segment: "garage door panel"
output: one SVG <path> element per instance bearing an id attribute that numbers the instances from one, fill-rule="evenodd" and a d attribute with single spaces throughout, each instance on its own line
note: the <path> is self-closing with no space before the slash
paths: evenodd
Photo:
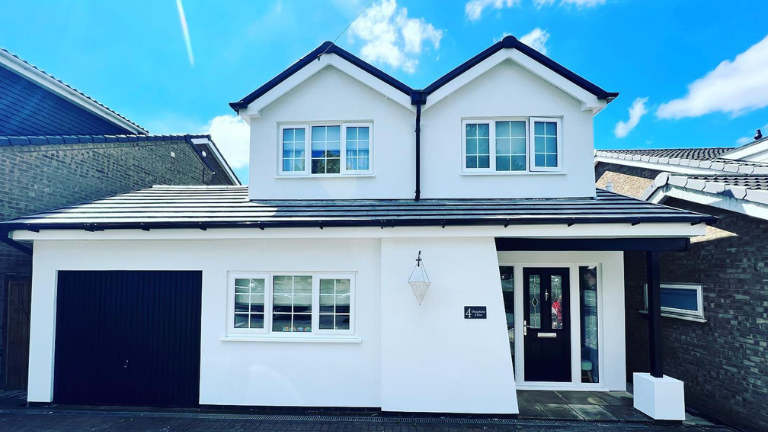
<path id="1" fill-rule="evenodd" d="M 113 271 L 61 271 L 59 275 L 57 303 L 56 361 L 54 377 L 54 401 L 58 403 L 175 406 L 192 406 L 198 404 L 200 346 L 201 272 Z"/>

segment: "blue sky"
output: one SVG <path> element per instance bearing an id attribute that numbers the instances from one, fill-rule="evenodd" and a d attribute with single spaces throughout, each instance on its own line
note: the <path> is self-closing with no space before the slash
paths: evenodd
<path id="1" fill-rule="evenodd" d="M 619 91 L 621 96 L 595 117 L 595 145 L 598 149 L 715 146 L 733 146 L 768 125 L 768 1 L 650 0 L 464 0 L 458 1 L 375 0 L 337 43 L 415 88 L 423 87 L 508 33 L 528 41 L 558 62 L 609 91 Z M 335 39 L 369 0 L 183 1 L 194 61 L 189 58 L 175 0 L 97 2 L 93 1 L 31 1 L 5 3 L 0 18 L 0 45 L 156 133 L 189 133 L 210 131 L 242 179 L 247 179 L 245 134 L 227 104 L 249 93 L 324 41 Z"/>

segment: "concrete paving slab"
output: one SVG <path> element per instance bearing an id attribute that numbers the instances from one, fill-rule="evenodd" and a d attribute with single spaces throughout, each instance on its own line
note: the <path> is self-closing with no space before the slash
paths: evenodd
<path id="1" fill-rule="evenodd" d="M 567 405 L 587 421 L 617 421 L 618 419 L 605 410 L 600 406 L 596 405 L 581 405 L 572 404 Z"/>

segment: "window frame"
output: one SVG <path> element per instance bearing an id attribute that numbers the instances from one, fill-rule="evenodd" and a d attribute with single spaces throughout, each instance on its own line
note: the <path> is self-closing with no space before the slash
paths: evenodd
<path id="1" fill-rule="evenodd" d="M 688 283 L 662 283 L 659 288 L 674 289 L 683 289 L 696 291 L 697 295 L 697 311 L 661 306 L 661 311 L 665 316 L 683 318 L 692 318 L 704 321 L 703 288 L 702 284 Z M 648 313 L 648 288 L 647 284 L 644 284 L 644 312 Z"/>
<path id="2" fill-rule="evenodd" d="M 528 120 L 529 133 L 527 138 L 529 154 L 528 171 L 531 172 L 551 172 L 562 171 L 563 160 L 562 145 L 561 119 L 554 117 L 530 117 Z M 535 163 L 535 122 L 556 123 L 557 155 L 557 167 L 537 167 Z"/>
<path id="3" fill-rule="evenodd" d="M 311 158 L 307 158 L 307 144 L 310 139 L 309 135 L 311 131 L 309 125 L 305 124 L 285 124 L 279 126 L 278 135 L 278 173 L 282 176 L 304 176 L 310 174 L 310 168 Z M 303 171 L 285 171 L 283 168 L 283 131 L 286 129 L 304 129 L 304 133 L 305 137 L 304 142 L 304 153 L 305 165 Z"/>
<path id="4" fill-rule="evenodd" d="M 462 118 L 461 125 L 461 150 L 460 171 L 462 175 L 503 175 L 556 174 L 564 174 L 562 147 L 562 117 L 507 116 L 501 117 Z M 498 171 L 496 163 L 496 122 L 515 122 L 518 121 L 526 122 L 526 142 L 525 146 L 526 152 L 526 169 L 514 171 Z M 535 167 L 534 141 L 534 125 L 536 121 L 543 122 L 557 122 L 557 167 Z M 466 128 L 467 124 L 489 124 L 489 143 L 490 161 L 489 168 L 466 168 Z"/>
<path id="5" fill-rule="evenodd" d="M 272 277 L 269 273 L 243 272 L 235 272 L 228 275 L 227 304 L 228 309 L 227 318 L 228 322 L 227 327 L 227 334 L 237 335 L 260 334 L 260 335 L 267 334 L 271 328 L 271 309 L 272 299 L 271 295 L 272 289 Z M 235 279 L 265 279 L 264 328 L 260 329 L 242 328 L 236 328 L 234 323 L 235 315 L 235 295 L 236 291 L 235 284 Z"/>
<path id="6" fill-rule="evenodd" d="M 290 177 L 313 178 L 342 177 L 369 176 L 374 175 L 374 127 L 373 122 L 365 121 L 343 122 L 345 121 L 329 121 L 318 122 L 288 123 L 279 125 L 277 141 L 277 171 L 278 177 L 292 178 Z M 340 173 L 331 173 L 313 174 L 311 170 L 312 159 L 311 152 L 311 138 L 312 128 L 316 126 L 340 126 Z M 369 127 L 369 153 L 368 158 L 369 166 L 368 170 L 348 170 L 346 167 L 347 163 L 346 148 L 346 131 L 348 127 Z M 302 171 L 283 171 L 283 129 L 305 129 L 305 135 L 304 147 L 305 169 Z"/>
<path id="7" fill-rule="evenodd" d="M 260 339 L 265 338 L 283 339 L 290 338 L 300 338 L 309 339 L 313 338 L 326 339 L 333 336 L 353 336 L 356 331 L 356 272 L 321 272 L 291 271 L 269 272 L 258 271 L 260 272 L 229 272 L 227 280 L 227 318 L 226 336 L 245 337 L 252 336 Z M 274 279 L 277 276 L 312 276 L 312 307 L 311 318 L 312 332 L 278 332 L 272 330 L 273 314 Z M 320 279 L 350 279 L 350 326 L 349 330 L 319 329 L 319 323 Z M 239 328 L 234 328 L 235 308 L 235 280 L 240 278 L 253 279 L 265 279 L 265 312 L 263 329 Z"/>

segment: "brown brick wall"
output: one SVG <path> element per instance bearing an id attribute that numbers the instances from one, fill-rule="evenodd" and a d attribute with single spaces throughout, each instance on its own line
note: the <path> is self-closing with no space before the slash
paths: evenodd
<path id="1" fill-rule="evenodd" d="M 661 259 L 661 281 L 699 283 L 703 285 L 704 309 L 707 322 L 702 323 L 664 317 L 662 321 L 665 374 L 685 381 L 686 405 L 725 423 L 750 431 L 768 430 L 768 256 L 768 221 L 676 199 L 669 199 L 663 204 L 678 208 L 715 215 L 720 219 L 714 227 L 708 227 L 706 235 L 692 239 L 691 250 L 687 252 L 663 253 Z M 647 317 L 637 311 L 644 308 L 643 289 L 645 282 L 645 257 L 643 253 L 627 252 L 625 256 L 627 363 L 628 380 L 633 372 L 649 371 L 647 328 Z M 616 192 L 637 196 L 645 190 L 645 183 L 656 176 L 657 172 L 613 164 L 599 163 L 595 170 L 598 187 L 612 178 Z"/>
<path id="2" fill-rule="evenodd" d="M 647 169 L 600 162 L 595 168 L 596 186 L 602 189 L 606 189 L 609 182 L 613 183 L 614 192 L 632 197 L 639 198 L 660 172 Z"/>
<path id="3" fill-rule="evenodd" d="M 82 144 L 0 147 L 0 221 L 144 188 L 157 184 L 172 185 L 226 184 L 226 177 L 222 178 L 222 173 L 215 177 L 207 170 L 186 141 L 163 142 Z M 3 353 L 5 281 L 12 278 L 24 279 L 31 277 L 31 258 L 5 244 L 0 242 L 0 386 L 2 385 Z"/>

